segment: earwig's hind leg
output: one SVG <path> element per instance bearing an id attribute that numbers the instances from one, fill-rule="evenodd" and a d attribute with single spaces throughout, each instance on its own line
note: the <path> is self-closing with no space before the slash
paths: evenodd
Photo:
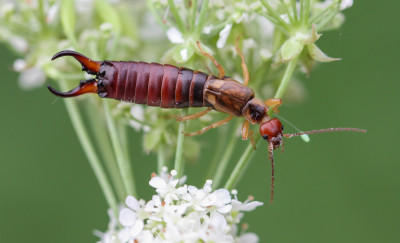
<path id="1" fill-rule="evenodd" d="M 278 107 L 282 104 L 282 100 L 277 98 L 270 98 L 272 99 L 268 99 L 264 101 L 265 105 L 269 108 L 273 110 L 275 113 L 279 113 Z"/>
<path id="2" fill-rule="evenodd" d="M 244 85 L 248 86 L 247 85 L 249 81 L 249 74 L 246 62 L 245 61 L 243 54 L 240 49 L 239 46 L 239 41 L 240 37 L 239 35 L 236 39 L 236 44 L 235 46 L 239 56 L 241 57 L 241 65 L 243 74 L 244 84 Z"/>
<path id="3" fill-rule="evenodd" d="M 212 110 L 212 107 L 210 107 L 206 109 L 197 113 L 196 113 L 189 115 L 181 117 L 179 117 L 175 120 L 182 122 L 182 121 L 186 121 L 196 119 L 201 117 L 205 115 Z"/>
<path id="4" fill-rule="evenodd" d="M 208 53 L 203 50 L 199 41 L 196 41 L 196 43 L 199 49 L 202 54 L 203 55 L 211 59 L 211 60 L 214 64 L 218 70 L 219 72 L 219 73 L 218 77 L 221 78 L 225 76 L 225 71 L 223 67 L 213 58 L 211 54 Z"/>
<path id="5" fill-rule="evenodd" d="M 205 127 L 200 130 L 196 132 L 188 133 L 184 133 L 186 137 L 187 136 L 191 136 L 203 134 L 205 132 L 213 128 L 215 128 L 225 124 L 229 122 L 233 117 L 233 115 L 231 115 L 226 118 L 222 120 L 212 124 L 206 127 Z"/>

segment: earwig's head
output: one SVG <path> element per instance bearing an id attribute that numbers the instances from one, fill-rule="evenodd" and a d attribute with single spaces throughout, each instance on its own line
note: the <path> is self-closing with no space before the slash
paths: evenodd
<path id="1" fill-rule="evenodd" d="M 82 67 L 82 70 L 87 72 L 88 74 L 92 74 L 98 77 L 102 64 L 102 62 L 94 61 L 83 55 L 79 53 L 74 51 L 70 51 L 66 50 L 67 51 L 62 51 L 58 53 L 53 56 L 52 61 L 60 57 L 67 56 L 71 56 L 81 63 Z M 61 92 L 54 89 L 48 84 L 48 89 L 55 95 L 62 97 L 72 97 L 87 93 L 98 93 L 97 80 L 95 79 L 91 79 L 80 82 L 80 85 L 73 89 L 68 92 Z"/>
<path id="2" fill-rule="evenodd" d="M 282 142 L 282 138 L 284 126 L 282 124 L 279 119 L 275 118 L 274 118 L 265 122 L 260 125 L 260 133 L 263 138 L 267 141 L 273 144 L 273 148 L 275 149 L 281 146 Z"/>

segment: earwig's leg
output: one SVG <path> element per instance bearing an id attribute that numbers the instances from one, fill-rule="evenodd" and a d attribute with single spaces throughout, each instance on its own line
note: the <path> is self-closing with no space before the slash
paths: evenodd
<path id="1" fill-rule="evenodd" d="M 253 131 L 254 130 L 250 130 L 249 134 L 251 143 L 252 143 L 254 151 L 255 149 L 256 151 L 256 144 L 254 140 Z"/>
<path id="2" fill-rule="evenodd" d="M 231 115 L 226 118 L 222 120 L 212 124 L 196 132 L 188 133 L 184 133 L 186 137 L 187 136 L 191 136 L 203 134 L 205 132 L 213 128 L 215 128 L 225 124 L 229 122 L 233 117 L 233 115 Z"/>
<path id="3" fill-rule="evenodd" d="M 248 86 L 247 85 L 249 81 L 249 74 L 246 62 L 245 61 L 243 54 L 240 49 L 239 46 L 239 41 L 240 37 L 239 35 L 236 39 L 236 44 L 235 46 L 239 56 L 241 57 L 241 65 L 243 74 L 244 84 L 244 85 Z"/>
<path id="4" fill-rule="evenodd" d="M 208 53 L 203 50 L 199 41 L 196 41 L 196 43 L 198 47 L 202 54 L 203 55 L 211 59 L 211 60 L 214 64 L 218 70 L 219 72 L 219 73 L 218 77 L 221 78 L 225 76 L 225 71 L 223 67 L 211 56 L 212 55 Z"/>
<path id="5" fill-rule="evenodd" d="M 282 104 L 282 100 L 277 98 L 270 98 L 272 99 L 268 99 L 264 101 L 265 105 L 271 109 L 276 113 L 279 113 L 278 107 Z"/>
<path id="6" fill-rule="evenodd" d="M 189 115 L 181 117 L 179 117 L 175 120 L 180 121 L 186 121 L 199 118 L 205 115 L 212 110 L 212 107 L 210 107 L 206 109 L 197 113 L 196 113 Z"/>
<path id="7" fill-rule="evenodd" d="M 248 139 L 249 129 L 249 121 L 245 120 L 243 124 L 242 125 L 241 133 L 242 137 L 242 140 L 246 140 Z"/>
<path id="8" fill-rule="evenodd" d="M 249 132 L 249 123 L 250 125 L 249 121 L 245 120 L 243 124 L 242 125 L 241 133 L 242 135 L 242 140 L 247 140 L 250 135 L 251 142 L 253 146 L 254 150 L 256 150 L 256 147 L 253 135 L 253 131 L 251 129 Z"/>

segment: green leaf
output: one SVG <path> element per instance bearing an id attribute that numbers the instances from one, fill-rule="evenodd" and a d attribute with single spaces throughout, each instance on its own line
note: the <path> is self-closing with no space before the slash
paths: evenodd
<path id="1" fill-rule="evenodd" d="M 193 46 L 189 43 L 187 42 L 177 46 L 174 48 L 172 58 L 178 63 L 183 63 L 190 59 L 193 56 L 194 52 Z"/>
<path id="2" fill-rule="evenodd" d="M 290 38 L 282 45 L 281 50 L 281 54 L 282 60 L 283 62 L 287 62 L 290 61 L 296 57 L 300 54 L 304 47 L 304 44 L 298 41 L 294 38 Z"/>
<path id="3" fill-rule="evenodd" d="M 328 62 L 341 60 L 341 58 L 332 58 L 328 56 L 324 53 L 314 44 L 309 44 L 311 45 L 307 45 L 308 51 L 311 58 L 317 61 L 322 62 Z"/>
<path id="4" fill-rule="evenodd" d="M 315 29 L 315 24 L 314 26 L 313 24 L 311 33 L 306 35 L 298 35 L 296 36 L 297 40 L 303 43 L 304 44 L 308 45 L 313 43 L 317 41 L 322 35 L 323 34 L 318 34 Z"/>

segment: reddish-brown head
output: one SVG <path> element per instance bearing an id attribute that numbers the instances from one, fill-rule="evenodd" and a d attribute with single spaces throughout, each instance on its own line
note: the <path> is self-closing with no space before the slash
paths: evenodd
<path id="1" fill-rule="evenodd" d="M 282 143 L 282 136 L 284 127 L 278 118 L 273 118 L 264 123 L 263 122 L 260 126 L 260 133 L 263 138 L 267 141 L 272 143 L 274 147 L 274 149 L 279 147 Z"/>

